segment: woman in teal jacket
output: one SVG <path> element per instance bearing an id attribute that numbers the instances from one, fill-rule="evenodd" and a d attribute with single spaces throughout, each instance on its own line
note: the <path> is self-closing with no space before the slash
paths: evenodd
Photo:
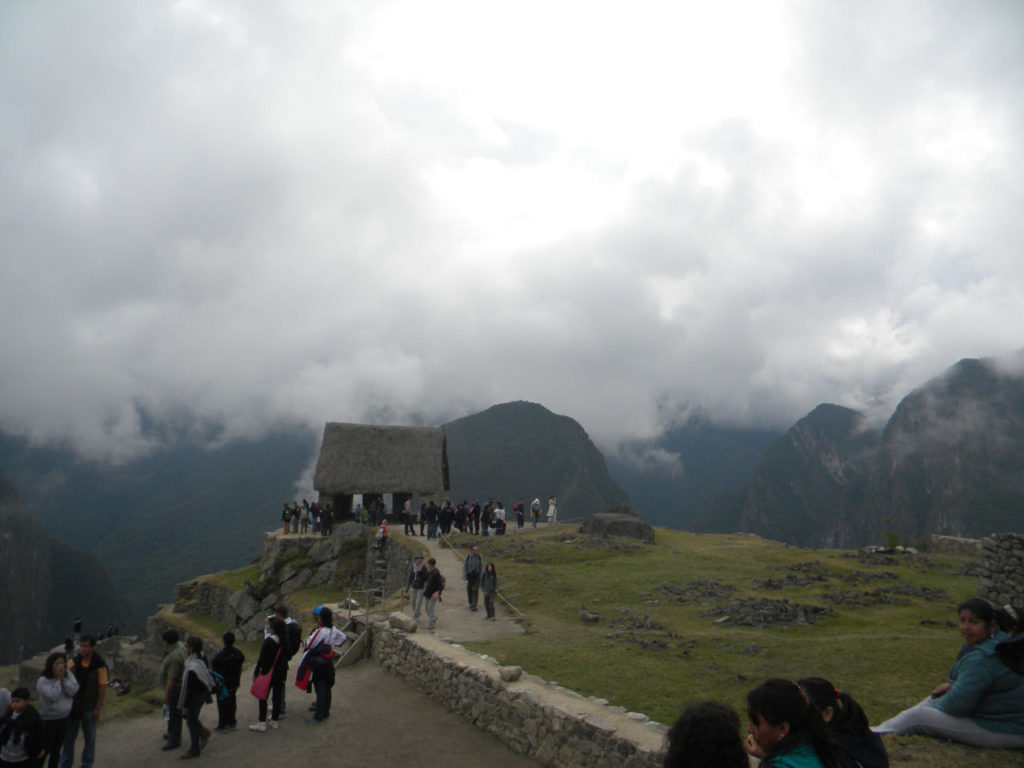
<path id="1" fill-rule="evenodd" d="M 935 687 L 930 696 L 918 704 L 873 728 L 876 733 L 912 733 L 936 736 L 984 748 L 1024 748 L 1024 679 L 1008 668 L 996 655 L 997 644 L 1007 636 L 997 629 L 995 610 L 981 598 L 970 598 L 958 607 L 959 629 L 965 641 L 950 672 L 948 681 Z"/>

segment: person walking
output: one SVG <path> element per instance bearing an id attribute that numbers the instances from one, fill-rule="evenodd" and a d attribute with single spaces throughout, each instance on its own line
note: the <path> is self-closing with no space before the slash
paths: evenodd
<path id="1" fill-rule="evenodd" d="M 197 758 L 209 740 L 211 733 L 199 720 L 200 713 L 205 700 L 214 687 L 214 682 L 203 655 L 203 640 L 194 634 L 186 642 L 187 656 L 181 681 L 179 698 L 177 704 L 186 722 L 190 737 L 190 749 L 181 755 L 181 759 Z"/>
<path id="2" fill-rule="evenodd" d="M 482 575 L 480 584 L 484 597 L 484 602 L 487 620 L 495 620 L 495 598 L 497 593 L 498 583 L 496 569 L 493 562 L 488 562 L 485 567 Z"/>
<path id="3" fill-rule="evenodd" d="M 422 610 L 424 593 L 424 586 L 427 570 L 423 562 L 423 556 L 420 554 L 416 554 L 411 568 L 407 583 L 407 591 L 410 593 L 412 618 L 418 619 Z"/>
<path id="4" fill-rule="evenodd" d="M 464 559 L 462 573 L 463 578 L 466 583 L 467 591 L 468 604 L 471 611 L 475 612 L 477 609 L 479 590 L 479 582 L 483 569 L 483 564 L 478 548 L 475 544 L 471 549 L 471 551 Z"/>
<path id="5" fill-rule="evenodd" d="M 428 630 L 433 630 L 436 624 L 436 605 L 441 599 L 441 595 L 444 588 L 444 577 L 437 568 L 436 558 L 430 557 L 427 562 L 427 573 L 424 585 L 424 594 L 426 602 L 426 612 L 429 619 Z"/>
<path id="6" fill-rule="evenodd" d="M 162 749 L 166 751 L 177 749 L 181 746 L 182 726 L 182 714 L 178 704 L 181 692 L 180 687 L 184 672 L 185 661 L 188 655 L 177 631 L 172 628 L 163 632 L 162 639 L 165 649 L 165 655 L 161 663 L 159 674 L 160 681 L 164 691 L 163 703 L 167 709 L 168 718 L 165 736 L 166 742 Z"/>

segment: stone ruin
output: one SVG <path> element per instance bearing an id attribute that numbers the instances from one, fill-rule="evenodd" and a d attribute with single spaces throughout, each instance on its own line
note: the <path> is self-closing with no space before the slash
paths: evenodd
<path id="1" fill-rule="evenodd" d="M 624 504 L 605 512 L 595 514 L 581 526 L 580 532 L 585 534 L 604 539 L 614 536 L 633 538 L 644 542 L 653 544 L 655 540 L 655 534 L 653 529 L 640 515 L 627 505 Z"/>

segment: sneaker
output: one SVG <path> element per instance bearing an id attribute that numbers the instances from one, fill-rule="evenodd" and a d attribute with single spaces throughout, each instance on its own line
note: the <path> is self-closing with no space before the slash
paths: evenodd
<path id="1" fill-rule="evenodd" d="M 190 750 L 180 755 L 180 759 L 184 759 L 182 760 L 197 758 L 200 756 L 200 752 L 193 752 Z"/>
<path id="2" fill-rule="evenodd" d="M 309 717 L 304 721 L 308 724 L 313 725 L 317 725 L 322 723 L 323 721 L 314 717 Z"/>
<path id="3" fill-rule="evenodd" d="M 270 727 L 275 730 L 279 728 L 279 723 L 278 721 L 271 720 L 269 723 Z"/>
<path id="4" fill-rule="evenodd" d="M 263 733 L 267 731 L 267 727 L 265 722 L 257 722 L 259 723 L 249 725 L 248 727 L 250 731 Z"/>

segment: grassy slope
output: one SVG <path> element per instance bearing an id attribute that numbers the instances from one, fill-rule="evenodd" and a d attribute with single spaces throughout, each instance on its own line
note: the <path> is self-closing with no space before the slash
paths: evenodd
<path id="1" fill-rule="evenodd" d="M 487 540 L 481 546 L 485 561 L 493 559 L 498 567 L 501 593 L 528 616 L 530 633 L 474 647 L 587 695 L 598 696 L 670 724 L 684 702 L 710 698 L 727 702 L 743 713 L 746 693 L 766 677 L 824 676 L 859 700 L 874 723 L 921 699 L 938 682 L 943 681 L 961 642 L 955 628 L 947 624 L 961 599 L 975 593 L 975 579 L 958 573 L 963 560 L 935 557 L 899 558 L 893 564 L 867 565 L 840 551 L 800 549 L 748 536 L 700 535 L 659 529 L 657 546 L 611 550 L 586 546 L 585 538 L 562 529 Z M 808 626 L 756 628 L 717 623 L 703 612 L 715 605 L 735 602 L 738 596 L 765 597 L 828 607 L 825 592 L 874 589 L 899 583 L 945 590 L 944 599 L 904 598 L 898 604 L 861 607 L 834 605 L 835 615 Z M 1022 764 L 1019 753 L 985 752 L 921 737 L 886 737 L 895 766 L 955 766 L 981 761 L 995 768 Z M 818 560 L 827 574 L 826 580 L 779 590 L 756 588 L 752 580 L 803 575 L 786 567 Z M 691 595 L 682 603 L 660 589 L 667 583 L 684 587 L 697 580 L 716 580 L 737 590 L 711 599 Z M 646 616 L 661 628 L 631 630 L 611 621 Z M 578 617 L 582 606 L 602 616 L 598 624 L 583 624 Z M 895 574 L 865 582 L 845 581 L 887 572 Z"/>

